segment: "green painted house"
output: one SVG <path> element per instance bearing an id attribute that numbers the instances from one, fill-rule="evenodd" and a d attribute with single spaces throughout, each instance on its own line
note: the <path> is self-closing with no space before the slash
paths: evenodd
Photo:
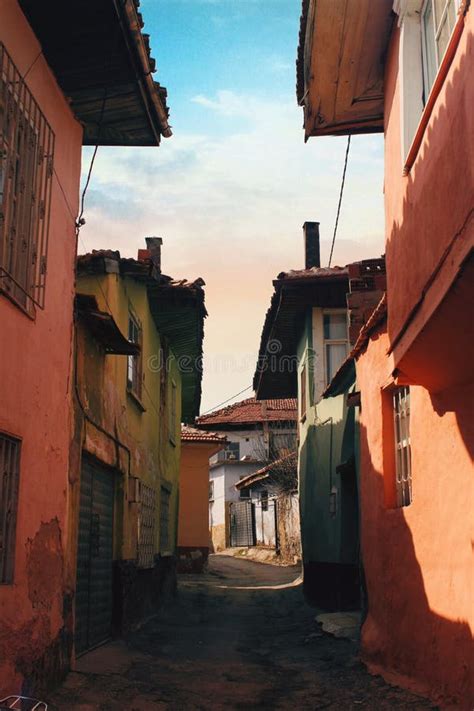
<path id="1" fill-rule="evenodd" d="M 298 471 L 305 595 L 314 603 L 327 609 L 345 609 L 359 606 L 359 530 L 357 468 L 357 424 L 358 402 L 355 379 L 355 369 L 350 353 L 359 332 L 382 294 L 385 272 L 383 259 L 363 261 L 344 267 L 321 268 L 319 256 L 319 224 L 307 221 L 304 226 L 305 268 L 281 273 L 274 282 L 274 293 L 264 324 L 254 387 L 258 398 L 281 397 L 298 397 Z"/>

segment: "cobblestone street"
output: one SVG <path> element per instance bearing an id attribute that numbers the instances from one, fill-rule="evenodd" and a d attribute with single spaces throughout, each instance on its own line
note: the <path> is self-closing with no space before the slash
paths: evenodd
<path id="1" fill-rule="evenodd" d="M 208 572 L 201 576 L 180 576 L 178 597 L 159 617 L 148 623 L 127 642 L 113 642 L 79 659 L 77 671 L 70 673 L 66 681 L 49 701 L 57 711 L 113 711 L 117 710 L 138 711 L 204 709 L 339 709 L 343 711 L 355 709 L 414 709 L 435 708 L 428 702 L 395 687 L 388 686 L 381 678 L 370 675 L 359 661 L 356 642 L 336 638 L 320 631 L 314 620 L 316 611 L 304 604 L 298 568 L 259 564 L 222 555 L 211 556 Z"/>

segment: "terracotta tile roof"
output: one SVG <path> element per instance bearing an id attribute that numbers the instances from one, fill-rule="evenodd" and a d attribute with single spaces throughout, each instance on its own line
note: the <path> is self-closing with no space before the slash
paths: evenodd
<path id="1" fill-rule="evenodd" d="M 296 421 L 297 417 L 297 400 L 294 398 L 262 400 L 257 401 L 255 397 L 252 397 L 221 409 L 199 417 L 196 421 L 199 425 L 224 424 L 249 424 L 267 421 Z"/>
<path id="2" fill-rule="evenodd" d="M 224 447 L 228 439 L 223 435 L 215 432 L 199 430 L 199 429 L 188 426 L 182 426 L 181 433 L 181 440 L 185 442 L 200 442 L 222 444 Z"/>
<path id="3" fill-rule="evenodd" d="M 239 490 L 258 482 L 269 478 L 273 469 L 277 468 L 286 462 L 293 462 L 297 463 L 298 455 L 296 450 L 281 458 L 270 463 L 258 470 L 241 479 L 236 483 L 235 488 Z"/>

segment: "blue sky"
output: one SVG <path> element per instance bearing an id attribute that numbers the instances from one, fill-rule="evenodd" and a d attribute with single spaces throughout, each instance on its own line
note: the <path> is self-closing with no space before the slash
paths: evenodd
<path id="1" fill-rule="evenodd" d="M 99 148 L 86 205 L 86 224 L 81 233 L 80 251 L 96 248 L 118 248 L 123 255 L 134 256 L 147 235 L 163 237 L 163 271 L 177 278 L 204 278 L 209 315 L 206 324 L 203 394 L 203 411 L 221 402 L 251 384 L 263 321 L 272 291 L 272 280 L 280 271 L 303 266 L 302 224 L 306 220 L 319 220 L 321 224 L 323 265 L 327 261 L 337 205 L 346 142 L 346 138 L 314 138 L 304 145 L 301 110 L 295 103 L 295 63 L 301 2 L 294 0 L 142 0 L 141 8 L 158 70 L 155 78 L 168 89 L 173 136 L 154 149 Z M 353 137 L 333 265 L 380 255 L 383 250 L 383 139 L 379 136 Z M 90 150 L 85 150 L 84 171 L 88 168 Z"/>

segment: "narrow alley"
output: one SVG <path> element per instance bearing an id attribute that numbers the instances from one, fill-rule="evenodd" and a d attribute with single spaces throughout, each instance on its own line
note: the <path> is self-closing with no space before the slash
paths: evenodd
<path id="1" fill-rule="evenodd" d="M 113 711 L 125 708 L 134 711 L 201 709 L 344 709 L 416 709 L 435 708 L 429 702 L 398 688 L 389 686 L 379 677 L 371 676 L 359 661 L 356 642 L 337 638 L 322 632 L 315 621 L 316 611 L 303 603 L 299 566 L 285 567 L 256 563 L 220 554 L 211 556 L 208 570 L 205 574 L 179 576 L 179 592 L 175 601 L 125 642 L 113 642 L 79 658 L 76 672 L 71 672 L 62 686 L 50 699 L 52 709 L 59 711 Z"/>

